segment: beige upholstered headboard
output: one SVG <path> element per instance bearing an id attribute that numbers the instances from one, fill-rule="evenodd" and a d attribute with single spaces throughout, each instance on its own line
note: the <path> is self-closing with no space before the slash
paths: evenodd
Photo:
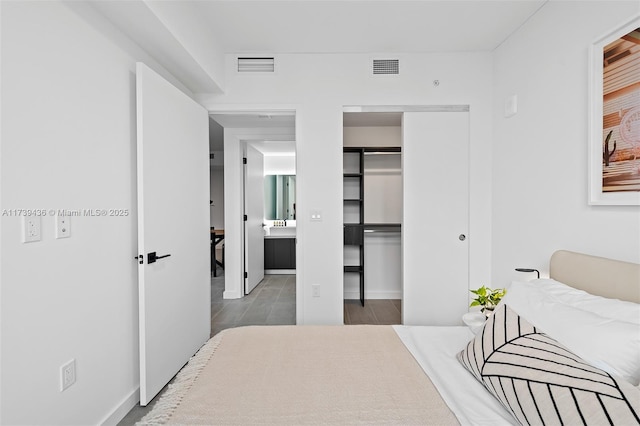
<path id="1" fill-rule="evenodd" d="M 640 303 L 640 265 L 638 264 L 620 261 L 573 252 L 561 250 L 552 255 L 550 263 L 550 277 L 555 280 L 596 295 Z"/>

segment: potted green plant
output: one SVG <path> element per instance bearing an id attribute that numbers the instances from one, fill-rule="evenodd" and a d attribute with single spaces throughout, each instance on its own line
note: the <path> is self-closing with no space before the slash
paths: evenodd
<path id="1" fill-rule="evenodd" d="M 492 289 L 487 287 L 483 285 L 483 286 L 475 290 L 471 290 L 469 291 L 476 295 L 476 298 L 471 302 L 470 307 L 481 306 L 481 310 L 486 316 L 490 316 L 495 308 L 502 298 L 506 293 L 506 289 Z"/>

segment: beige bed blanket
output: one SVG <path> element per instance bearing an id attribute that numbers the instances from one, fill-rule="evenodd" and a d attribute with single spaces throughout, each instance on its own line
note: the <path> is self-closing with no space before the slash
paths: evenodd
<path id="1" fill-rule="evenodd" d="M 140 424 L 228 425 L 285 424 L 299 425 L 362 424 L 445 425 L 459 423 L 441 398 L 434 386 L 399 338 L 391 326 L 364 326 L 255 326 L 224 330 L 208 342 L 176 378 L 175 388 L 168 391 Z"/>

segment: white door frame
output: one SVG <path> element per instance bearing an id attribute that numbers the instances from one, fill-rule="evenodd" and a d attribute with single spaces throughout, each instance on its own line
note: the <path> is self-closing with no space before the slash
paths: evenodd
<path id="1" fill-rule="evenodd" d="M 259 137 L 256 132 L 238 129 L 225 129 L 225 150 L 224 154 L 225 172 L 225 234 L 228 239 L 225 243 L 225 287 L 224 298 L 230 299 L 243 297 L 242 292 L 243 275 L 242 262 L 243 257 L 242 234 L 242 200 L 241 196 L 242 170 L 242 158 L 241 141 L 264 140 L 265 136 Z M 305 221 L 299 219 L 297 223 L 296 272 L 296 316 L 298 324 L 304 324 L 304 285 L 304 255 Z M 470 110 L 470 105 L 343 105 L 343 112 L 394 112 L 417 111 L 459 111 L 461 107 Z M 210 114 L 239 113 L 258 113 L 268 111 L 297 113 L 298 107 L 294 104 L 289 105 L 277 104 L 249 104 L 243 105 L 221 104 L 208 110 Z M 469 276 L 473 275 L 473 270 L 478 268 L 478 273 L 483 276 L 488 274 L 488 267 L 478 267 L 478 263 L 486 260 L 486 255 L 476 249 L 471 243 Z M 297 211 L 302 213 L 304 200 L 300 196 L 305 185 L 304 172 L 297 167 Z M 470 233 L 474 231 L 471 227 L 474 221 L 473 185 L 470 185 Z M 293 136 L 288 134 L 296 144 L 296 153 L 301 152 L 300 130 L 297 125 Z M 470 114 L 470 127 L 482 125 L 477 120 L 483 118 L 479 115 Z M 470 159 L 475 156 L 472 142 L 470 139 Z M 286 135 L 278 135 L 279 140 L 285 140 Z M 237 197 L 230 196 L 230 192 L 236 192 Z M 486 212 L 480 212 L 480 216 L 484 217 Z M 474 256 L 480 260 L 474 261 Z M 472 171 L 470 177 L 475 176 Z"/>
<path id="2" fill-rule="evenodd" d="M 296 151 L 298 142 L 296 135 L 298 129 L 294 130 L 279 128 L 245 128 L 241 129 L 227 128 L 224 131 L 224 171 L 225 189 L 224 193 L 225 205 L 225 290 L 222 296 L 226 299 L 235 299 L 244 297 L 244 277 L 243 260 L 244 256 L 243 215 L 244 214 L 242 189 L 244 168 L 242 163 L 243 153 L 243 144 L 250 142 L 260 142 L 268 140 L 291 141 L 296 141 Z M 209 114 L 236 114 L 240 113 L 257 114 L 273 112 L 295 114 L 295 107 L 285 107 L 281 106 L 253 108 L 249 107 L 241 108 L 234 107 L 209 110 Z M 297 268 L 296 277 L 296 294 L 300 295 L 302 291 L 301 268 Z M 300 321 L 302 305 L 297 303 L 297 317 Z M 301 262 L 302 253 L 297 249 L 296 256 L 299 266 Z M 302 226 L 297 226 L 298 240 L 302 237 Z M 300 183 L 298 182 L 297 192 L 299 193 Z"/>
<path id="3" fill-rule="evenodd" d="M 457 105 L 451 104 L 444 105 L 347 105 L 343 106 L 343 112 L 355 113 L 378 112 L 382 112 L 386 113 L 393 112 L 399 113 L 414 112 L 465 112 L 469 113 L 469 126 L 473 122 L 470 110 L 470 105 L 466 104 Z M 470 221 L 472 213 L 471 192 L 472 188 L 470 180 L 472 175 L 469 171 L 468 178 L 468 219 L 469 225 L 465 231 L 466 235 L 471 234 L 471 226 Z M 406 313 L 404 309 L 405 305 L 404 300 L 405 285 L 404 280 L 405 269 L 404 262 L 404 255 L 402 252 L 401 257 L 402 266 L 401 269 L 403 276 L 401 277 L 402 283 L 402 323 L 405 324 L 405 317 Z M 404 237 L 405 235 L 404 216 L 401 226 L 401 249 L 403 253 L 405 244 Z M 468 147 L 468 162 L 467 167 L 471 168 L 471 134 L 467 139 Z M 471 257 L 472 251 L 468 250 L 468 272 L 467 280 L 470 281 L 471 271 Z M 404 186 L 403 188 L 403 204 L 407 200 Z M 344 293 L 344 280 L 342 283 Z M 402 172 L 404 176 L 404 166 Z M 404 145 L 403 147 L 403 156 L 404 154 Z"/>

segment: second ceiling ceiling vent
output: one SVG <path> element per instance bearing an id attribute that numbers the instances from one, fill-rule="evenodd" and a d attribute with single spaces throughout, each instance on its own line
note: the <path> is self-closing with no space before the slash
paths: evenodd
<path id="1" fill-rule="evenodd" d="M 372 65 L 373 75 L 399 75 L 399 59 L 374 59 Z"/>
<path id="2" fill-rule="evenodd" d="M 275 67 L 274 58 L 272 57 L 237 57 L 237 72 L 274 72 Z"/>

